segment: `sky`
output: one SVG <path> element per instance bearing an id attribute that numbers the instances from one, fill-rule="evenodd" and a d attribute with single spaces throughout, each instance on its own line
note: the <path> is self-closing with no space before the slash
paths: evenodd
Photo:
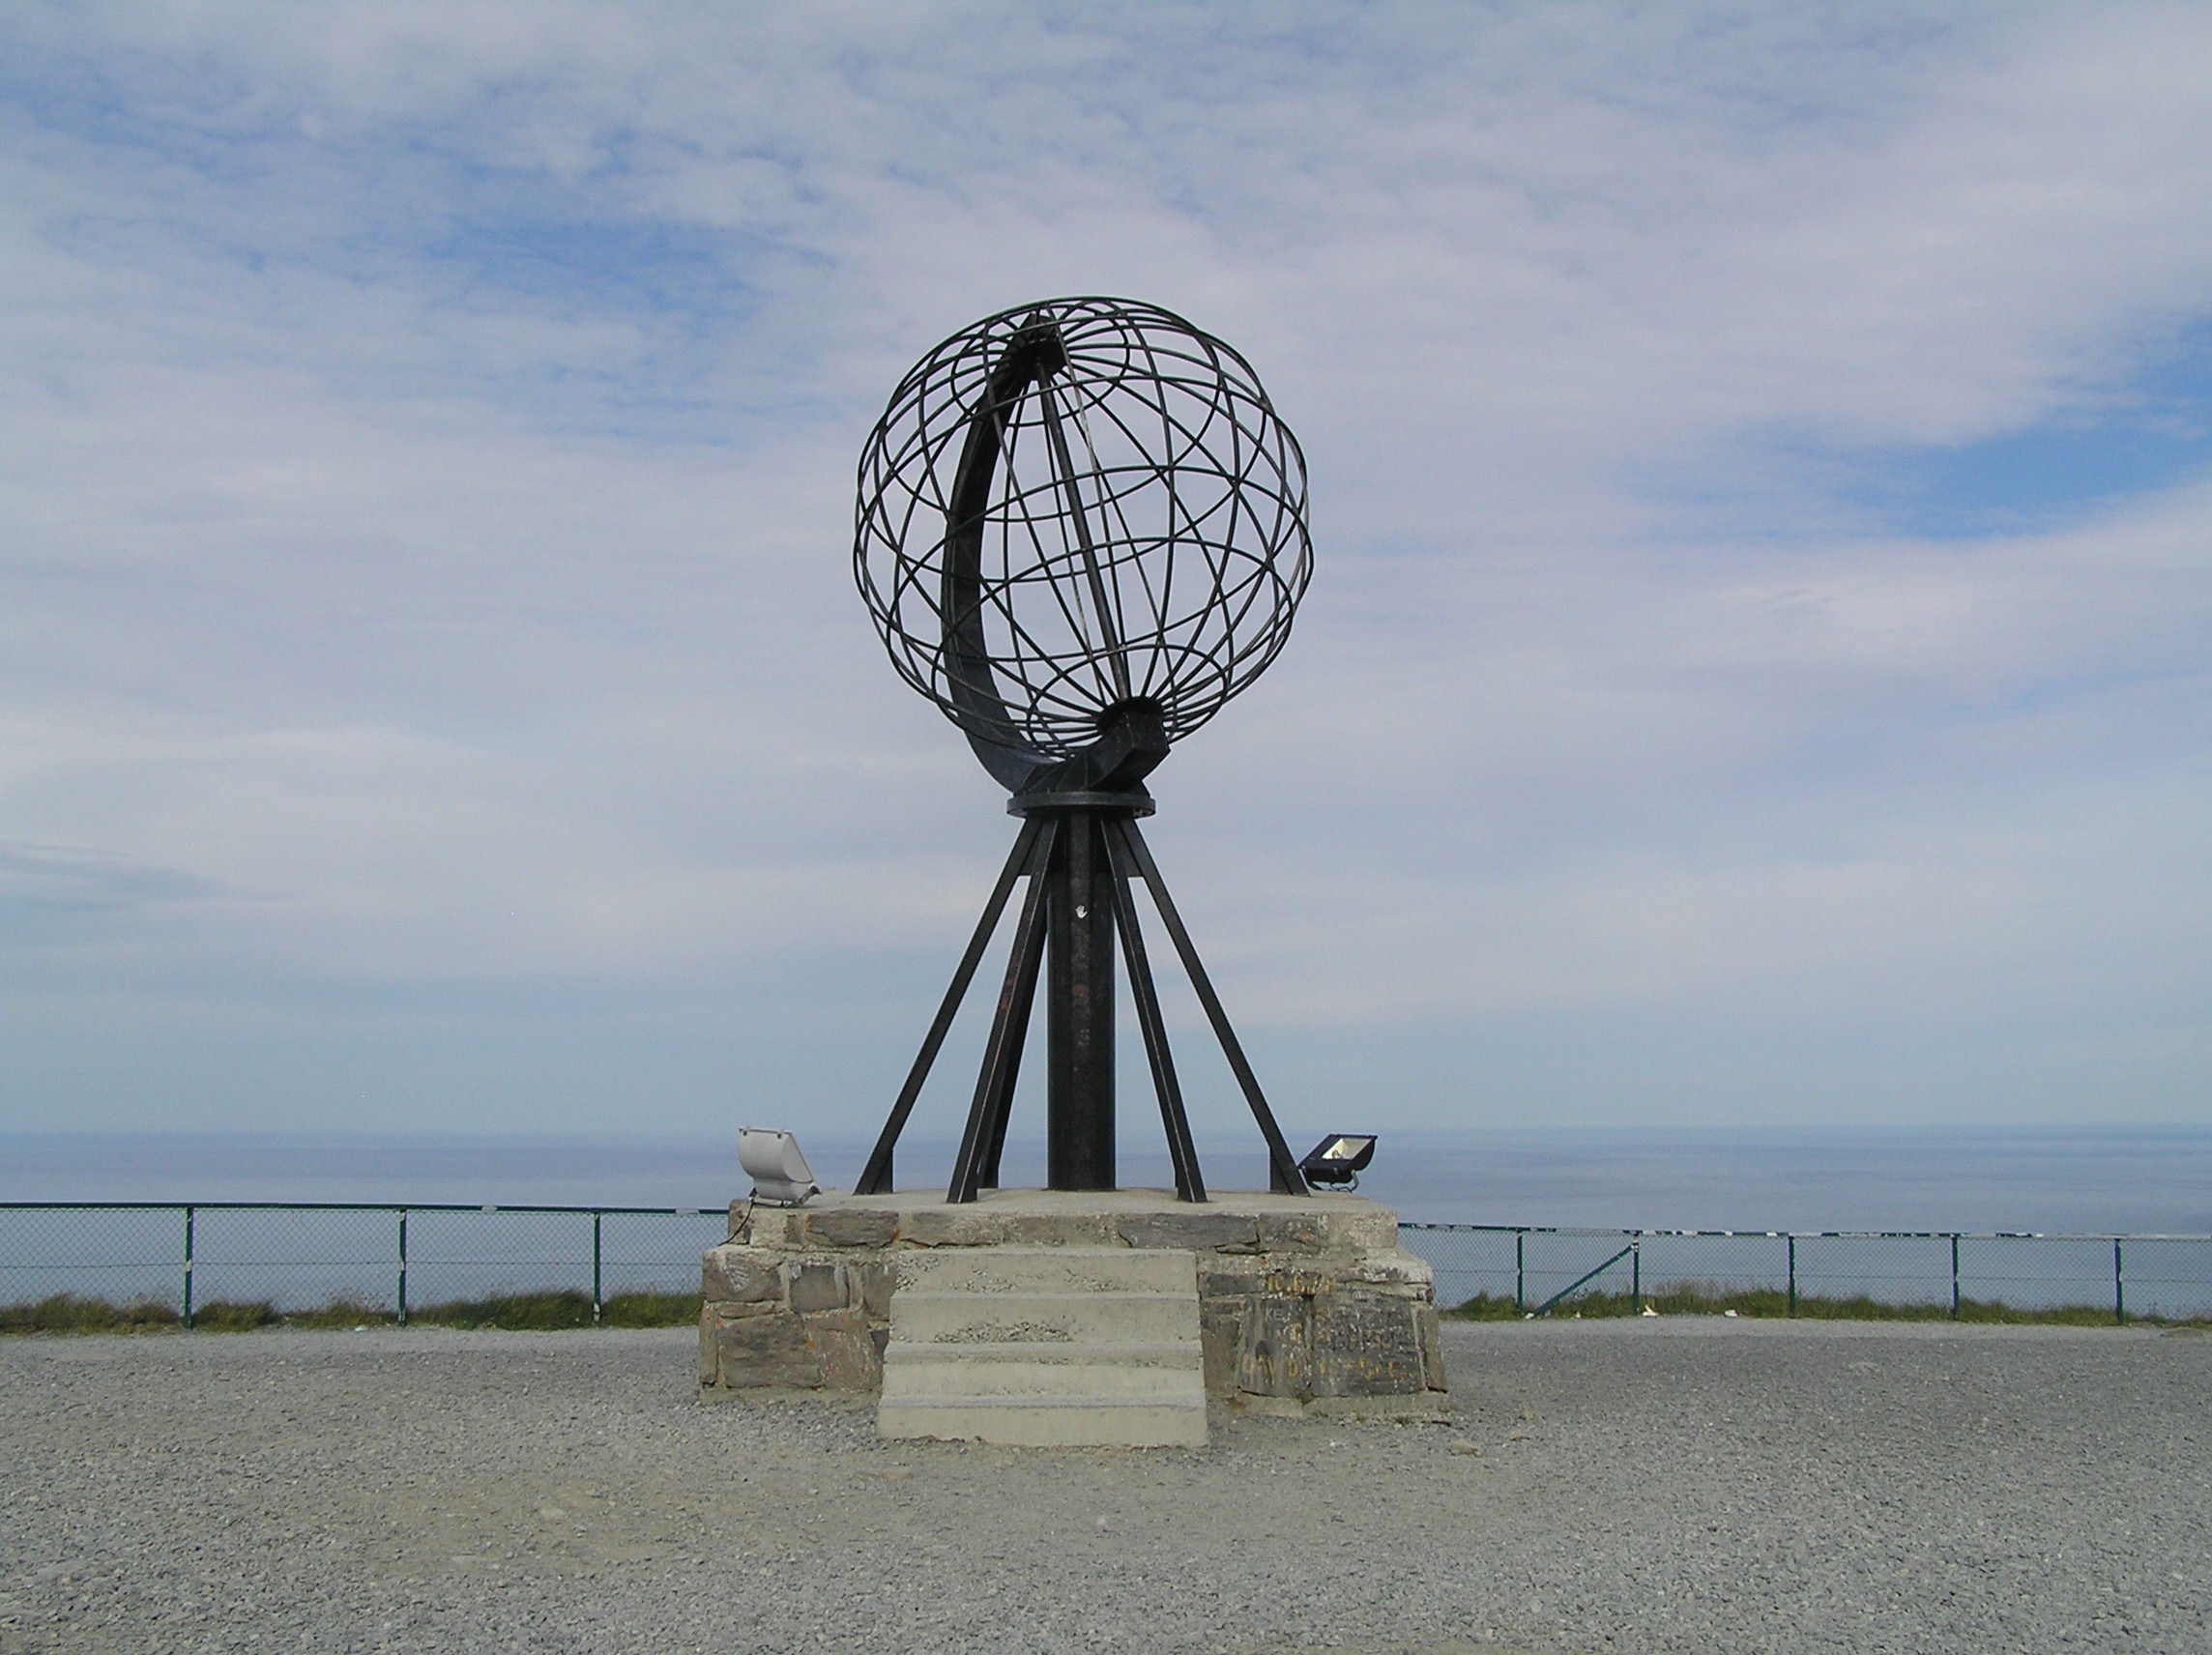
<path id="1" fill-rule="evenodd" d="M 1000 789 L 886 660 L 851 579 L 854 464 L 898 376 L 937 341 L 985 313 L 1060 293 L 1122 294 L 1177 309 L 1248 357 L 1307 454 L 1317 571 L 1288 646 L 1266 676 L 1156 771 L 1150 839 L 1291 1136 L 1334 1129 L 2212 1123 L 2212 8 L 2146 5 L 297 5 L 42 6 L 0 10 L 0 1129 L 707 1134 L 745 1121 L 850 1136 L 881 1120 L 1012 834 Z M 1186 993 L 1167 986 L 1200 1132 L 1234 1131 L 1240 1106 Z M 979 1017 L 967 1018 L 922 1107 L 927 1130 L 952 1131 L 972 1085 Z M 1124 1136 L 1151 1115 L 1135 1044 L 1123 1047 Z"/>

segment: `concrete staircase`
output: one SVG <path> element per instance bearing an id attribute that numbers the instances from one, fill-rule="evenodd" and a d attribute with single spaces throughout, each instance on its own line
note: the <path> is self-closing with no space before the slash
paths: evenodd
<path id="1" fill-rule="evenodd" d="M 1195 1255 L 1180 1250 L 996 1246 L 902 1253 L 891 1301 L 878 1429 L 887 1437 L 968 1438 L 1022 1445 L 1204 1446 L 1208 1437 Z"/>

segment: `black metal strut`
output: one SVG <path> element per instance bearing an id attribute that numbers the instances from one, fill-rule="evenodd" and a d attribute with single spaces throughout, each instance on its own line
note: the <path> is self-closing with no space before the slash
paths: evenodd
<path id="1" fill-rule="evenodd" d="M 1097 945 L 1119 941 L 1158 1104 L 1179 1200 L 1208 1200 L 1138 914 L 1133 887 L 1141 882 L 1150 894 L 1266 1144 L 1272 1190 L 1298 1195 L 1310 1193 L 1134 818 L 1150 799 L 1129 798 L 1119 806 L 1044 804 L 1028 817 L 856 1190 L 860 1194 L 891 1193 L 894 1147 L 1018 880 L 1028 883 L 946 1199 L 955 1204 L 974 1202 L 982 1188 L 996 1187 L 1020 1065 L 1046 953 L 1062 950 L 1061 910 L 1079 929 L 1080 955 L 1051 964 L 1052 974 L 1089 975 L 1090 1005 L 1068 1014 L 1056 984 L 1047 1014 L 1081 1018 L 1080 1074 L 1062 1075 L 1079 1062 L 1072 1040 L 1054 1053 L 1048 1103 L 1048 1187 L 1101 1191 L 1115 1187 L 1111 999 L 1099 1002 L 1097 978 L 1111 989 L 1114 959 Z"/>

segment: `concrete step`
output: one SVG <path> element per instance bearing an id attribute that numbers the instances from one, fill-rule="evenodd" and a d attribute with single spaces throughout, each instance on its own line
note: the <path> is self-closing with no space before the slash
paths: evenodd
<path id="1" fill-rule="evenodd" d="M 898 1269 L 898 1288 L 918 1292 L 1108 1292 L 1179 1293 L 1195 1291 L 1195 1255 L 1185 1251 L 1121 1248 L 1077 1248 L 961 1247 L 902 1254 Z"/>
<path id="2" fill-rule="evenodd" d="M 894 1344 L 886 1351 L 886 1359 L 907 1365 L 930 1364 L 977 1366 L 998 1362 L 1032 1364 L 1084 1364 L 1108 1362 L 1120 1365 L 1186 1368 L 1193 1356 L 1189 1340 L 1088 1343 L 1034 1342 L 918 1344 Z"/>
<path id="3" fill-rule="evenodd" d="M 898 1289 L 891 1297 L 891 1341 L 939 1345 L 974 1343 L 1105 1343 L 1191 1341 L 1195 1349 L 1198 1339 L 1195 1292 L 1187 1294 L 1113 1292 L 1065 1292 L 917 1293 Z"/>
<path id="4" fill-rule="evenodd" d="M 978 1362 L 900 1360 L 887 1351 L 883 1394 L 886 1403 L 957 1396 L 1026 1397 L 1046 1400 L 1095 1398 L 1099 1400 L 1140 1398 L 1161 1403 L 1204 1405 L 1203 1371 L 1187 1365 L 1127 1364 L 1107 1360 L 1034 1362 L 997 1360 Z"/>
<path id="5" fill-rule="evenodd" d="M 1194 1255 L 1173 1250 L 975 1247 L 903 1258 L 892 1300 L 878 1429 L 884 1436 L 968 1438 L 1027 1445 L 1200 1445 L 1206 1441 L 1206 1404 Z"/>

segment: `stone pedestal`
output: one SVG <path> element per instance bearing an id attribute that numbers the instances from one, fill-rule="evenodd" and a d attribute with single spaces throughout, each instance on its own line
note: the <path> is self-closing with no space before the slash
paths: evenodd
<path id="1" fill-rule="evenodd" d="M 1398 1247 L 1396 1215 L 1378 1204 L 1349 1195 L 1217 1194 L 1205 1205 L 1184 1204 L 1163 1191 L 1075 1192 L 988 1191 L 976 1203 L 948 1206 L 939 1196 L 827 1194 L 801 1209 L 732 1205 L 732 1240 L 704 1255 L 700 1380 L 708 1396 L 797 1389 L 880 1394 L 891 1302 L 904 1262 L 965 1247 L 1179 1249 L 1196 1255 L 1206 1388 L 1213 1402 L 1259 1411 L 1427 1416 L 1447 1403 L 1430 1265 Z"/>

